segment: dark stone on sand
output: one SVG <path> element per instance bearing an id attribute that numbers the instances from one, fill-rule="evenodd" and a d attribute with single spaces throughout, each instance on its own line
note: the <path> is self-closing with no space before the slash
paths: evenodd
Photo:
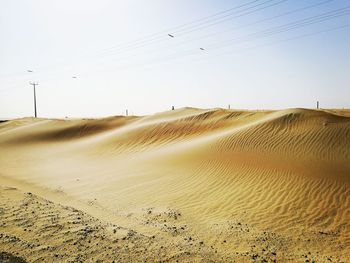
<path id="1" fill-rule="evenodd" d="M 0 252 L 0 262 L 5 263 L 27 263 L 23 258 L 15 256 L 10 253 L 4 252 Z"/>

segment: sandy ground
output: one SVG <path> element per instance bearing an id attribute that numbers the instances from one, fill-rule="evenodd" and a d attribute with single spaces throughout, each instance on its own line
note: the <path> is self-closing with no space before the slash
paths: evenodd
<path id="1" fill-rule="evenodd" d="M 152 262 L 157 261 L 180 262 L 350 262 L 350 110 L 320 110 L 292 109 L 276 111 L 242 111 L 215 109 L 209 110 L 186 108 L 142 117 L 113 117 L 101 119 L 61 120 L 24 118 L 0 123 L 0 262 Z"/>

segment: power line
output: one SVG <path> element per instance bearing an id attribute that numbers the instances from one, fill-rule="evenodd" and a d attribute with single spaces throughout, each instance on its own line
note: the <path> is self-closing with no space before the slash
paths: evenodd
<path id="1" fill-rule="evenodd" d="M 291 11 L 280 14 L 281 15 L 274 16 L 256 21 L 239 27 L 235 27 L 236 29 L 239 28 L 239 29 L 259 23 L 277 18 L 288 15 L 305 10 L 307 9 L 316 7 L 333 1 L 335 0 L 327 0 L 321 2 Z M 185 41 L 178 43 L 177 41 L 177 45 L 192 42 L 196 40 L 210 37 L 219 33 L 224 33 L 222 32 L 215 32 L 217 33 L 210 34 L 203 37 L 201 37 Z M 157 49 L 149 52 L 152 52 L 150 53 L 158 52 L 165 49 L 171 49 L 172 47 L 166 47 L 162 49 Z M 134 47 L 132 48 L 135 49 L 142 48 L 150 44 L 156 44 L 154 43 L 148 43 L 147 45 L 143 45 Z M 285 1 L 279 1 L 281 2 L 274 3 L 271 5 L 263 7 L 264 8 L 270 7 L 270 6 L 279 4 Z M 126 59 L 137 56 L 137 54 L 135 55 L 127 56 Z M 246 15 L 251 13 L 253 12 L 248 12 L 250 13 L 245 13 L 238 15 L 241 16 Z M 124 50 L 124 52 L 120 51 L 122 52 L 117 52 L 117 54 L 121 54 L 125 52 Z M 232 31 L 230 30 L 226 30 L 228 31 L 223 31 L 225 32 Z M 257 10 L 252 11 L 256 13 Z"/>
<path id="2" fill-rule="evenodd" d="M 299 20 L 279 26 L 253 33 L 243 37 L 237 38 L 232 39 L 223 43 L 216 44 L 216 45 L 207 46 L 208 50 L 210 48 L 214 49 L 223 47 L 228 46 L 232 43 L 237 43 L 240 41 L 245 41 L 262 37 L 265 37 L 280 33 L 283 33 L 295 29 L 311 25 L 316 23 L 320 23 L 328 20 L 340 17 L 346 15 L 350 15 L 350 6 L 327 12 L 323 13 L 315 16 Z"/>
<path id="3" fill-rule="evenodd" d="M 247 50 L 247 51 L 255 49 L 273 45 L 296 40 L 309 37 L 334 31 L 341 30 L 348 28 L 350 28 L 350 24 L 347 24 L 335 27 L 334 27 L 327 29 L 309 33 L 304 34 L 295 36 L 293 37 L 275 41 L 255 46 L 242 49 L 239 50 L 240 54 L 243 51 Z M 235 52 L 231 50 L 231 51 L 222 52 L 222 53 L 214 55 L 210 55 L 210 57 L 216 57 L 226 55 L 230 53 Z M 206 59 L 208 58 L 201 58 L 196 60 L 197 61 L 201 61 Z"/>
<path id="4" fill-rule="evenodd" d="M 339 9 L 323 13 L 318 15 L 288 23 L 280 26 L 274 27 L 253 33 L 246 36 L 241 37 L 233 39 L 228 41 L 205 47 L 209 51 L 244 42 L 266 37 L 269 37 L 276 34 L 284 33 L 288 31 L 308 26 L 317 23 L 319 23 L 342 16 L 350 14 L 350 7 L 345 7 Z M 180 57 L 185 57 L 198 54 L 198 48 L 194 49 L 186 50 L 181 53 L 176 53 L 162 58 L 161 61 L 171 60 Z M 146 63 L 152 63 L 152 61 L 148 62 Z"/>
<path id="5" fill-rule="evenodd" d="M 226 22 L 230 20 L 252 14 L 259 11 L 263 10 L 267 8 L 281 4 L 290 0 L 279 0 L 275 3 L 273 2 L 277 0 L 268 0 L 261 3 L 254 5 L 255 6 L 250 6 L 242 10 L 237 10 L 236 12 L 219 17 L 209 21 L 205 21 L 185 28 L 173 31 L 166 31 L 171 33 L 172 36 L 177 37 L 178 34 L 182 35 L 186 34 L 206 28 L 211 27 L 218 24 Z M 137 49 L 153 44 L 161 42 L 168 41 L 169 39 L 165 34 L 160 37 L 148 40 L 130 44 L 122 47 L 116 48 L 111 48 L 104 51 L 107 52 L 111 52 L 111 51 L 120 53 L 125 52 L 132 50 Z M 272 3 L 265 6 L 262 5 L 272 2 Z M 257 1 L 253 1 L 252 4 Z"/>
<path id="6" fill-rule="evenodd" d="M 260 6 L 265 4 L 268 3 L 276 1 L 277 0 L 268 0 L 261 3 L 257 4 L 253 6 L 250 6 L 242 10 L 236 10 L 236 12 L 232 14 L 225 15 L 225 17 L 230 16 L 231 16 L 229 19 L 237 18 L 240 17 L 254 13 L 273 6 L 281 4 L 290 0 L 278 0 L 277 2 L 261 7 Z M 101 56 L 119 55 L 128 52 L 135 51 L 133 50 L 144 48 L 144 47 L 163 42 L 168 41 L 168 38 L 163 38 L 161 39 L 156 39 L 146 43 L 139 43 L 136 45 L 126 47 L 112 51 L 110 51 L 100 55 Z M 219 13 L 226 13 L 226 11 L 230 11 L 246 6 L 250 5 L 254 3 L 259 1 L 253 1 L 246 4 L 221 12 Z M 197 30 L 201 30 L 206 27 L 201 25 L 203 25 L 203 23 L 199 23 L 201 24 L 195 25 L 196 26 L 200 25 L 201 27 Z M 172 38 L 174 38 L 174 35 L 170 34 L 166 34 Z M 127 57 L 128 58 L 137 56 L 137 53 L 136 55 L 132 55 Z M 227 20 L 223 21 L 220 21 L 215 24 L 221 23 L 226 21 Z M 222 19 L 222 17 L 219 17 L 214 19 L 218 20 L 216 19 Z M 184 25 L 177 27 L 178 28 L 184 27 L 185 23 Z M 205 21 L 204 23 L 210 22 L 214 22 L 212 21 Z M 154 51 L 152 52 L 157 52 L 160 50 L 158 49 Z M 249 11 L 250 12 L 241 13 L 245 11 Z M 196 32 L 196 29 L 191 30 Z M 256 8 L 253 10 L 249 10 L 253 8 Z M 210 17 L 217 16 L 215 15 L 211 16 L 208 17 Z M 212 24 L 208 25 L 212 27 Z M 181 31 L 175 31 L 178 33 Z M 335 1 L 333 0 L 327 0 L 330 1 Z M 189 22 L 185 25 L 190 24 Z M 236 15 L 232 17 L 235 13 Z M 196 21 L 200 21 L 200 18 L 199 20 Z M 258 8 L 255 7 L 260 7 Z"/>
<path id="7" fill-rule="evenodd" d="M 254 13 L 273 6 L 274 6 L 290 0 L 266 0 L 261 3 L 257 3 L 263 0 L 254 0 L 247 3 L 227 9 L 211 15 L 177 26 L 168 29 L 148 36 L 135 41 L 130 41 L 128 45 L 121 46 L 117 46 L 104 50 L 105 54 L 100 54 L 96 56 L 107 56 L 111 52 L 119 54 L 142 48 L 149 45 L 163 42 L 168 40 L 169 37 L 165 33 L 175 29 L 177 33 L 197 26 L 201 26 L 198 30 L 205 28 L 205 23 L 211 23 L 221 19 L 227 17 L 231 16 L 231 19 Z M 155 36 L 160 35 L 158 39 L 149 39 L 150 36 Z M 52 68 L 52 66 L 46 66 L 38 69 L 41 70 L 48 68 Z M 264 7 L 264 5 L 271 2 L 273 3 Z M 147 43 L 141 42 L 139 40 L 146 40 Z M 219 24 L 226 21 L 219 21 Z M 275 4 L 274 1 L 278 1 Z M 250 10 L 250 12 L 246 12 Z"/>
<path id="8" fill-rule="evenodd" d="M 235 30 L 240 29 L 261 23 L 279 18 L 293 14 L 299 12 L 316 7 L 335 1 L 336 0 L 327 0 L 322 2 L 306 6 L 307 7 L 298 8 L 291 11 L 285 12 L 281 14 L 266 18 L 258 20 L 254 22 L 238 26 L 233 27 L 227 30 L 216 32 L 203 36 L 188 40 L 182 41 L 184 42 L 177 43 L 177 45 L 179 44 L 191 42 L 198 40 L 203 39 L 214 36 L 215 35 L 222 34 L 230 32 L 234 29 Z"/>
<path id="9" fill-rule="evenodd" d="M 272 28 L 254 33 L 243 37 L 235 38 L 223 43 L 214 44 L 207 46 L 201 46 L 206 49 L 214 49 L 229 46 L 234 42 L 233 44 L 250 40 L 263 37 L 271 36 L 278 33 L 288 32 L 287 31 L 316 23 L 322 22 L 326 20 L 335 18 L 342 15 L 347 15 L 349 10 L 345 9 L 350 7 L 346 7 L 342 12 L 341 9 L 331 11 L 331 12 L 324 13 L 322 17 L 319 15 L 290 23 L 277 27 Z M 305 7 L 301 8 L 291 11 L 275 16 L 259 20 L 249 24 L 241 26 L 244 27 L 264 21 L 270 20 L 276 18 L 293 13 L 323 4 L 328 3 L 335 0 L 322 1 L 322 2 Z M 197 52 L 199 47 L 196 49 L 183 51 L 185 56 L 192 52 Z M 253 1 L 246 4 L 246 5 L 254 3 L 259 1 Z M 261 5 L 272 0 L 259 3 Z M 214 33 L 214 34 L 206 36 L 204 37 L 209 37 L 218 33 Z M 278 4 L 283 1 L 280 1 L 273 4 Z M 129 56 L 123 59 L 129 59 Z M 300 24 L 292 24 L 297 22 Z M 252 10 L 255 12 L 258 10 Z M 242 16 L 247 13 L 243 13 Z M 266 6 L 263 8 L 267 8 Z M 154 50 L 157 52 L 158 50 Z M 186 41 L 182 42 L 185 43 Z M 335 12 L 338 11 L 338 13 Z M 168 59 L 168 57 L 165 58 Z"/>
<path id="10" fill-rule="evenodd" d="M 257 2 L 262 1 L 260 0 L 254 0 L 247 3 L 240 5 L 218 12 L 211 15 L 207 16 L 176 26 L 151 34 L 147 36 L 130 41 L 123 44 L 116 45 L 109 48 L 107 49 L 112 49 L 120 47 L 128 46 L 128 45 L 144 41 L 149 39 L 152 40 L 157 36 L 164 37 L 165 34 L 170 32 L 187 26 L 193 24 L 218 16 L 243 7 L 248 6 Z"/>
<path id="11" fill-rule="evenodd" d="M 349 7 L 344 7 L 339 9 L 330 11 L 318 15 L 303 19 L 295 21 L 279 26 L 270 28 L 250 34 L 246 36 L 241 37 L 229 40 L 229 41 L 205 47 L 209 51 L 239 43 L 261 38 L 268 37 L 273 35 L 282 33 L 299 28 L 305 27 L 313 24 L 322 22 L 342 16 L 349 14 Z M 193 55 L 199 54 L 199 47 L 194 49 L 186 50 L 180 53 L 171 54 L 168 56 L 161 58 L 160 61 L 164 61 L 176 59 L 179 57 L 185 57 Z M 147 64 L 153 63 L 154 59 L 150 61 L 146 61 Z M 119 69 L 125 66 L 121 65 L 120 67 L 116 67 Z"/>
<path id="12" fill-rule="evenodd" d="M 251 47 L 239 49 L 240 54 L 244 51 L 248 51 L 268 46 L 296 40 L 304 38 L 311 37 L 315 35 L 322 34 L 338 30 L 342 30 L 348 28 L 350 28 L 350 24 L 345 24 L 347 25 L 343 25 L 327 29 L 300 35 L 289 38 L 284 39 L 263 44 Z M 118 67 L 112 69 L 111 71 L 120 70 L 128 70 L 136 68 L 148 67 L 159 64 L 174 60 L 175 59 L 179 59 L 195 55 L 200 54 L 200 52 L 192 50 L 188 50 L 187 52 L 181 55 L 177 56 L 168 57 L 164 59 L 154 61 L 150 61 L 145 64 L 133 65 L 128 66 L 126 65 L 121 65 Z M 188 62 L 186 63 L 190 63 L 207 60 L 208 56 L 210 58 L 215 57 L 222 56 L 226 55 L 235 51 L 230 50 L 230 51 L 223 52 L 219 54 L 213 54 L 207 53 L 207 56 L 194 60 Z M 90 72 L 82 75 L 90 74 L 89 75 L 95 73 L 99 73 L 95 71 L 96 72 Z M 0 91 L 6 91 L 9 89 L 5 89 Z M 103 72 L 107 72 L 104 69 Z M 20 88 L 19 86 L 15 88 Z"/>
<path id="13" fill-rule="evenodd" d="M 315 4 L 300 8 L 290 11 L 274 16 L 263 19 L 247 24 L 237 27 L 237 26 L 228 30 L 214 33 L 200 37 L 180 42 L 181 43 L 177 42 L 176 43 L 177 48 L 179 45 L 189 43 L 198 40 L 214 36 L 215 35 L 225 33 L 232 31 L 232 29 L 240 29 L 253 25 L 278 18 L 285 16 L 305 10 L 319 6 L 333 1 L 335 0 L 326 0 Z M 157 53 L 163 50 L 173 49 L 174 45 L 169 47 L 169 46 L 159 49 L 159 48 L 149 51 L 147 51 L 149 55 L 149 53 Z M 121 59 L 129 59 L 138 56 L 138 54 L 128 56 Z"/>
<path id="14" fill-rule="evenodd" d="M 273 2 L 274 0 L 269 0 L 262 3 L 256 5 L 252 7 L 246 8 L 245 10 L 241 10 L 238 12 L 243 12 L 242 14 L 238 13 L 236 16 L 227 15 L 221 18 L 221 20 L 215 21 L 210 22 L 212 23 L 207 24 L 203 23 L 203 25 L 199 27 L 195 27 L 189 30 L 188 29 L 175 32 L 174 33 L 180 34 L 182 35 L 194 32 L 206 28 L 211 27 L 215 25 L 229 21 L 233 19 L 248 15 L 265 9 L 271 7 L 278 5 L 285 2 L 290 1 L 288 0 L 280 0 L 276 2 Z M 272 2 L 272 3 L 262 7 L 259 6 L 263 5 L 271 2 Z M 259 7 L 251 11 L 249 10 L 256 7 Z"/>
<path id="15" fill-rule="evenodd" d="M 137 68 L 141 68 L 148 67 L 161 64 L 178 59 L 182 59 L 186 57 L 200 54 L 197 49 L 196 51 L 192 50 L 192 52 L 188 52 L 178 56 L 174 56 L 159 60 L 149 61 L 149 62 L 137 65 L 130 65 L 128 68 L 128 65 L 121 65 L 118 67 L 109 70 L 114 72 L 116 70 L 121 71 L 129 70 Z M 247 50 L 247 51 L 268 46 L 282 43 L 296 40 L 320 34 L 342 29 L 349 28 L 350 24 L 346 24 L 348 25 L 343 25 L 325 30 L 313 32 L 306 34 L 300 35 L 290 38 L 280 40 L 268 43 L 247 48 L 243 48 L 235 51 L 241 52 Z M 194 62 L 207 60 L 208 57 L 223 56 L 233 52 L 232 50 L 230 51 L 224 52 L 218 55 L 214 55 L 206 52 L 207 55 L 196 60 L 191 59 L 191 60 L 186 62 L 186 64 Z M 104 74 L 107 70 L 103 70 Z M 90 75 L 93 73 L 86 73 Z M 94 73 L 99 73 L 95 71 Z"/>

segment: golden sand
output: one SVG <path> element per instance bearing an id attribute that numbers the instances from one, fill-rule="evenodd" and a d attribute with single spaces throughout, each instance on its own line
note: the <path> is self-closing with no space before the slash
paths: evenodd
<path id="1" fill-rule="evenodd" d="M 113 262 L 165 261 L 176 262 L 210 261 L 249 262 L 350 262 L 350 110 L 322 110 L 292 109 L 276 111 L 243 111 L 216 109 L 209 110 L 185 108 L 143 117 L 113 117 L 101 119 L 60 120 L 24 118 L 0 123 L 0 252 L 6 252 L 30 262 Z"/>

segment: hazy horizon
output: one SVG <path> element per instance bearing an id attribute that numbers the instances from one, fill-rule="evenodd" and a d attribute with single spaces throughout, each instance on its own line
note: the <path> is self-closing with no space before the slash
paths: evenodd
<path id="1" fill-rule="evenodd" d="M 127 108 L 130 114 L 143 115 L 187 106 L 202 108 L 227 108 L 229 103 L 233 109 L 258 109 L 315 108 L 318 100 L 322 108 L 350 108 L 348 78 L 350 63 L 350 3 L 344 0 L 292 1 L 285 0 L 193 1 L 126 1 L 28 1 L 1 1 L 0 6 L 3 13 L 0 19 L 0 30 L 3 40 L 0 44 L 0 118 L 7 118 L 33 116 L 33 91 L 29 81 L 38 82 L 37 93 L 38 117 L 96 117 L 122 115 Z"/>

